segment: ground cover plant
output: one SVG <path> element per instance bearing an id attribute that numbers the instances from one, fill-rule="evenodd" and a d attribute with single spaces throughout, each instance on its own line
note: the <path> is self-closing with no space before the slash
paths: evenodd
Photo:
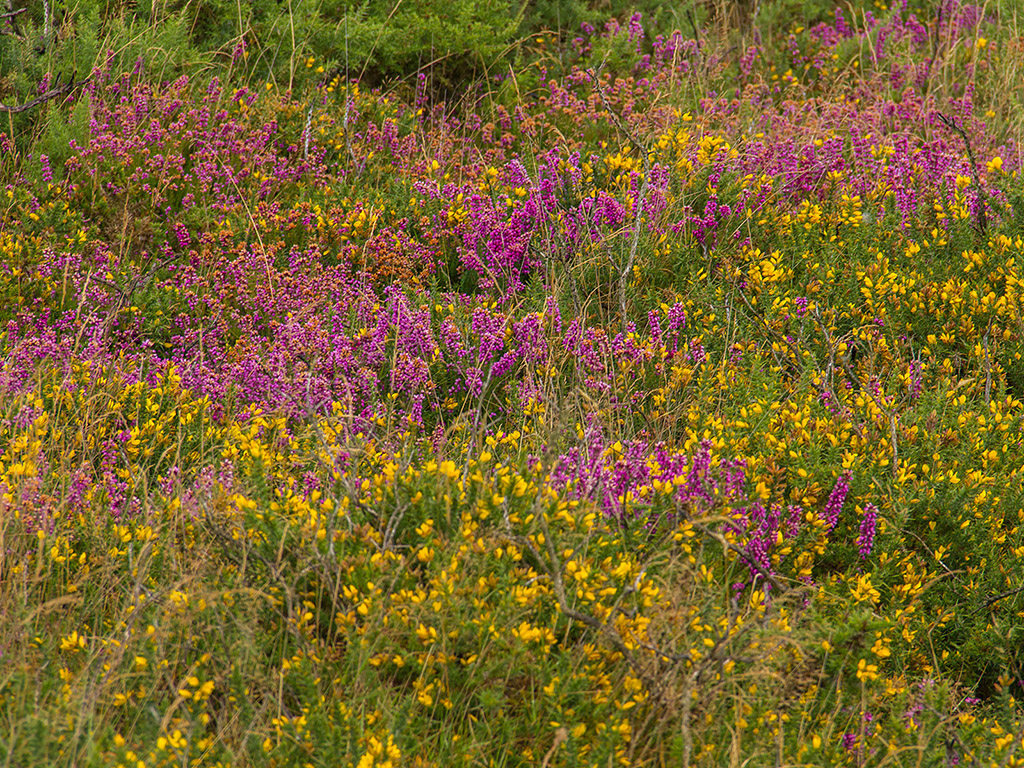
<path id="1" fill-rule="evenodd" d="M 539 4 L 474 22 L 485 4 L 457 3 L 469 32 L 431 68 L 379 4 L 253 6 L 246 18 L 219 3 L 60 6 L 9 3 L 0 14 L 0 314 L 0 757 L 5 765 L 129 766 L 678 765 L 1016 766 L 1024 762 L 1024 317 L 1021 73 L 1024 50 L 1012 7 L 941 2 L 806 7 L 812 23 L 793 25 L 791 4 L 591 9 L 581 3 Z M 427 1 L 403 11 L 433 19 Z"/>

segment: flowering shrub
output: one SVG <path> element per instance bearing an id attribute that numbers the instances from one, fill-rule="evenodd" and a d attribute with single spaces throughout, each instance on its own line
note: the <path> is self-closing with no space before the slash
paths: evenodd
<path id="1" fill-rule="evenodd" d="M 984 9 L 947 1 L 936 20 L 901 6 L 787 31 L 777 51 L 744 31 L 689 36 L 633 14 L 556 42 L 560 63 L 539 48 L 477 102 L 442 103 L 421 78 L 404 97 L 328 71 L 289 90 L 219 70 L 161 82 L 110 57 L 73 96 L 65 145 L 21 151 L 0 132 L 0 313 L 0 600 L 4 606 L 0 700 L 14 727 L 0 754 L 10 764 L 167 765 L 376 765 L 529 764 L 841 764 L 1019 764 L 1024 471 L 1020 459 L 1024 390 L 1018 118 L 999 79 L 1020 64 L 1022 49 Z M 537 89 L 509 97 L 520 76 Z"/>

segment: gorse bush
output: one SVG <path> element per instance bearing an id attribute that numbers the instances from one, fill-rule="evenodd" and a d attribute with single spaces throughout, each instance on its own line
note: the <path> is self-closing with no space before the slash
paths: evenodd
<path id="1" fill-rule="evenodd" d="M 508 75 L 510 64 L 529 80 L 531 72 L 517 63 L 540 58 L 545 69 L 560 70 L 573 58 L 571 44 L 581 28 L 601 27 L 610 16 L 625 20 L 639 8 L 649 29 L 680 30 L 700 45 L 705 35 L 738 23 L 750 33 L 753 22 L 772 48 L 778 36 L 788 33 L 792 10 L 779 1 L 756 7 L 741 2 L 697 3 L 669 6 L 659 2 L 635 4 L 554 0 L 535 3 L 417 0 L 395 3 L 340 0 L 257 1 L 241 4 L 220 0 L 127 3 L 87 0 L 72 4 L 12 2 L 0 42 L 0 103 L 27 102 L 50 86 L 107 66 L 118 72 L 129 71 L 144 59 L 149 82 L 166 82 L 182 75 L 227 78 L 244 85 L 269 81 L 278 87 L 298 91 L 338 76 L 373 84 L 394 83 L 417 72 L 427 74 L 432 95 L 449 100 L 477 77 L 486 88 Z M 828 4 L 819 8 L 800 7 L 802 18 L 811 23 L 830 19 L 834 9 Z M 34 125 L 35 112 L 16 117 L 16 135 Z M 929 9 L 915 9 L 925 18 Z"/>
<path id="2" fill-rule="evenodd" d="M 744 765 L 1018 765 L 1023 747 L 1020 619 L 1024 505 L 1019 117 L 1009 83 L 1023 52 L 997 7 L 829 9 L 804 29 L 730 4 L 604 16 L 580 6 L 229 4 L 31 6 L 2 37 L 4 104 L 43 100 L 0 126 L 0 607 L 0 703 L 11 727 L 0 757 L 13 765 Z M 405 84 L 374 87 L 402 72 Z"/>
<path id="3" fill-rule="evenodd" d="M 581 19 L 597 20 L 603 12 L 589 10 L 576 0 L 538 7 L 512 2 L 410 0 L 402 3 L 298 0 L 287 4 L 269 0 L 241 4 L 223 1 L 114 3 L 85 0 L 76 4 L 11 4 L 12 14 L 0 39 L 0 74 L 8 100 L 28 101 L 38 83 L 54 81 L 110 64 L 118 72 L 131 69 L 141 57 L 146 63 L 149 78 L 159 82 L 212 70 L 223 78 L 225 71 L 241 82 L 266 81 L 294 90 L 337 75 L 373 82 L 391 81 L 417 71 L 429 72 L 435 89 L 456 89 L 483 72 L 505 73 L 516 58 L 524 36 L 550 27 L 576 30 Z"/>

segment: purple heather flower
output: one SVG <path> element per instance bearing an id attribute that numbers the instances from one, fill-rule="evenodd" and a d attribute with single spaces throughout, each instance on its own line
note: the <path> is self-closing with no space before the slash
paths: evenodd
<path id="1" fill-rule="evenodd" d="M 839 476 L 826 504 L 825 508 L 824 517 L 828 525 L 829 532 L 836 526 L 849 490 L 850 473 L 844 473 Z"/>

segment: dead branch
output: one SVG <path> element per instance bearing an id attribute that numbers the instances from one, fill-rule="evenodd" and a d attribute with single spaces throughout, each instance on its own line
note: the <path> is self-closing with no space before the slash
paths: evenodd
<path id="1" fill-rule="evenodd" d="M 991 606 L 1005 598 L 1024 592 L 1024 587 L 1009 590 L 988 599 L 984 603 L 980 608 L 975 611 L 975 613 L 979 613 L 983 610 Z"/>
<path id="2" fill-rule="evenodd" d="M 958 124 L 955 119 L 940 113 L 937 117 L 943 125 L 958 134 L 964 144 L 968 158 L 973 181 L 977 190 L 978 198 L 977 227 L 981 235 L 985 236 L 987 231 L 986 198 L 985 191 L 981 184 L 976 159 L 968 137 L 962 125 Z"/>
<path id="3" fill-rule="evenodd" d="M 0 104 L 0 112 L 4 112 L 14 114 L 22 113 L 42 104 L 52 100 L 71 93 L 89 81 L 89 77 L 76 81 L 72 76 L 66 83 L 55 86 L 36 98 L 23 104 L 11 106 Z"/>
<path id="4" fill-rule="evenodd" d="M 634 226 L 627 263 L 620 270 L 618 292 L 623 333 L 625 333 L 628 323 L 626 308 L 626 289 L 629 277 L 633 272 L 639 241 L 641 222 L 652 173 L 648 147 L 629 128 L 618 114 L 612 108 L 606 97 L 600 81 L 600 71 L 587 70 L 587 72 L 605 109 L 618 129 L 639 152 L 643 170 L 643 178 L 635 204 Z"/>
<path id="5" fill-rule="evenodd" d="M 783 594 L 793 589 L 802 589 L 803 585 L 789 587 L 782 583 L 759 563 L 743 548 L 729 541 L 724 535 L 705 526 L 691 521 L 691 525 L 698 530 L 715 539 L 724 547 L 738 555 L 767 582 L 773 587 L 777 594 Z"/>

